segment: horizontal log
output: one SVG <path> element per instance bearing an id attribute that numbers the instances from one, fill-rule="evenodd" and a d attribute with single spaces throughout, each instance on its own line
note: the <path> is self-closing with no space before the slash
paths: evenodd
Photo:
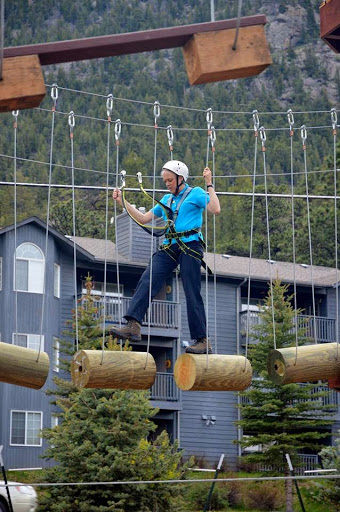
<path id="1" fill-rule="evenodd" d="M 240 27 L 235 51 L 233 48 L 236 30 L 235 28 L 204 33 L 195 34 L 183 47 L 183 53 L 187 72 L 190 84 L 195 85 L 205 83 L 249 77 L 259 74 L 271 64 L 272 60 L 267 43 L 263 25 Z"/>
<path id="2" fill-rule="evenodd" d="M 231 19 L 217 21 L 149 30 L 79 39 L 46 43 L 4 48 L 4 58 L 25 55 L 39 55 L 41 65 L 46 65 L 67 62 L 94 59 L 105 57 L 130 54 L 179 47 L 183 46 L 193 34 L 203 32 L 236 27 L 237 19 Z M 265 24 L 266 20 L 265 14 L 240 18 L 240 26 L 247 26 Z"/>
<path id="3" fill-rule="evenodd" d="M 271 351 L 268 356 L 267 363 L 267 367 L 269 378 L 276 384 L 280 385 L 299 382 L 310 382 L 320 380 L 326 380 L 340 376 L 340 346 L 336 343 L 306 345 L 298 347 L 289 347 Z"/>
<path id="4" fill-rule="evenodd" d="M 49 371 L 49 358 L 47 353 L 43 352 L 38 353 L 38 351 L 31 349 L 7 343 L 0 342 L 0 382 L 21 386 L 38 390 L 45 384 Z"/>
<path id="5" fill-rule="evenodd" d="M 187 391 L 241 391 L 250 386 L 252 377 L 252 369 L 249 361 L 244 356 L 234 355 L 208 355 L 208 360 L 206 355 L 200 355 L 185 353 L 180 356 L 175 363 L 174 372 L 174 376 L 177 386 L 181 389 Z"/>
<path id="6" fill-rule="evenodd" d="M 29 55 L 31 56 L 16 57 L 3 59 L 3 78 L 0 82 L 0 112 L 9 112 L 15 110 L 20 110 L 27 109 L 39 106 L 46 93 L 46 89 L 39 59 L 37 55 Z"/>
<path id="7" fill-rule="evenodd" d="M 71 363 L 71 371 L 72 381 L 75 386 L 82 388 L 123 389 L 144 390 L 148 389 L 153 385 L 156 375 L 156 367 L 154 359 L 151 354 L 147 354 L 143 352 L 117 351 L 111 351 L 89 350 L 81 350 L 75 354 Z"/>

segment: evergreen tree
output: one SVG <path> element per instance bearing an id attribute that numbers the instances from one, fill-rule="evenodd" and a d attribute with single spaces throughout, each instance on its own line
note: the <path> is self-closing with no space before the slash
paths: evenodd
<path id="1" fill-rule="evenodd" d="M 179 467 L 181 453 L 177 452 L 177 445 L 171 446 L 166 431 L 162 432 L 153 443 L 148 440 L 148 436 L 157 429 L 151 418 L 158 412 L 151 405 L 148 392 L 136 391 L 93 389 L 75 389 L 70 380 L 60 378 L 55 379 L 56 389 L 53 393 L 56 397 L 56 404 L 60 409 L 60 424 L 51 429 L 44 429 L 43 436 L 50 444 L 44 455 L 45 459 L 52 459 L 57 465 L 43 470 L 42 482 L 88 482 L 133 481 L 178 479 L 185 473 L 187 465 Z M 174 486 L 168 485 L 126 485 L 53 486 L 41 489 L 38 512 L 63 512 L 67 511 L 98 512 L 113 510 L 120 512 L 138 511 L 149 512 L 172 511 L 173 507 L 171 499 L 174 492 Z M 78 309 L 79 348 L 94 348 L 100 344 L 101 329 L 99 316 L 95 303 L 95 298 L 91 293 L 91 279 L 87 278 L 87 294 Z M 108 350 L 120 350 L 116 343 L 110 338 Z M 63 346 L 67 352 L 72 352 L 72 342 L 65 341 Z M 62 361 L 62 369 L 69 370 L 70 362 L 67 358 Z M 74 313 L 69 337 L 74 337 L 75 319 Z M 124 350 L 131 350 L 129 346 L 125 345 Z"/>
<path id="2" fill-rule="evenodd" d="M 338 430 L 336 438 L 333 446 L 323 448 L 319 454 L 321 456 L 322 464 L 324 469 L 336 469 L 339 473 L 340 469 L 340 430 Z M 321 485 L 321 499 L 325 500 L 331 504 L 334 512 L 340 512 L 340 483 L 337 479 L 335 480 L 329 480 L 327 485 Z"/>
<path id="3" fill-rule="evenodd" d="M 302 451 L 317 452 L 320 448 L 322 440 L 329 435 L 324 428 L 333 422 L 329 417 L 332 412 L 332 406 L 324 405 L 323 399 L 329 392 L 319 391 L 315 392 L 315 384 L 289 384 L 281 386 L 275 384 L 269 379 L 266 364 L 268 352 L 274 347 L 274 334 L 272 312 L 272 301 L 274 308 L 275 332 L 276 347 L 294 346 L 295 342 L 294 318 L 302 311 L 295 311 L 291 304 L 292 297 L 287 295 L 289 285 L 282 285 L 279 280 L 274 280 L 272 288 L 269 292 L 259 313 L 259 324 L 249 333 L 251 338 L 255 339 L 256 343 L 251 345 L 249 351 L 249 359 L 257 376 L 253 381 L 251 388 L 242 393 L 243 400 L 240 407 L 242 418 L 239 423 L 246 434 L 240 442 L 243 448 L 255 446 L 261 446 L 261 451 L 252 453 L 245 457 L 248 462 L 271 468 L 275 472 L 284 472 L 289 474 L 284 454 L 289 454 L 294 466 L 298 466 L 298 453 Z M 292 492 L 291 481 L 286 481 L 286 512 L 292 512 Z M 301 328 L 298 333 L 299 340 L 306 339 L 305 329 Z"/>

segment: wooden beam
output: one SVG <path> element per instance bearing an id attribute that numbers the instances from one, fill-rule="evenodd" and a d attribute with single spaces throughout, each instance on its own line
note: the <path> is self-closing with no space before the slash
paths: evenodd
<path id="1" fill-rule="evenodd" d="M 45 96 L 46 90 L 40 63 L 37 55 L 28 55 L 19 57 L 7 58 L 3 60 L 3 79 L 0 83 L 0 112 L 6 112 L 14 110 L 19 110 L 37 107 Z"/>
<path id="2" fill-rule="evenodd" d="M 67 62 L 93 59 L 144 52 L 181 47 L 195 34 L 206 32 L 235 28 L 237 23 L 237 19 L 231 19 L 214 22 L 210 22 L 150 30 L 80 39 L 4 48 L 4 58 L 28 55 L 38 55 L 41 65 L 47 65 Z M 240 27 L 244 27 L 267 24 L 265 15 L 255 15 L 257 16 L 243 17 L 240 21 Z"/>
<path id="3" fill-rule="evenodd" d="M 340 0 L 329 0 L 324 2 L 320 7 L 320 38 L 338 54 L 340 51 Z"/>
<path id="4" fill-rule="evenodd" d="M 232 49 L 236 32 L 235 28 L 204 33 L 195 34 L 183 47 L 183 52 L 189 81 L 191 85 L 234 79 L 249 77 L 259 74 L 271 64 L 272 60 L 266 39 L 264 28 L 261 24 L 256 26 L 251 26 L 241 27 L 239 31 L 236 49 Z"/>

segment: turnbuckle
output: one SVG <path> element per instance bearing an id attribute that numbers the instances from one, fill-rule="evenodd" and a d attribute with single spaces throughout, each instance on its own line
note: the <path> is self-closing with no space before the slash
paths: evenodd
<path id="1" fill-rule="evenodd" d="M 72 139 L 73 135 L 73 132 L 75 124 L 75 119 L 74 112 L 72 111 L 70 111 L 68 118 L 68 122 L 70 129 L 70 136 Z"/>
<path id="2" fill-rule="evenodd" d="M 213 125 L 212 125 L 210 129 L 210 133 L 209 135 L 211 146 L 213 152 L 215 151 L 216 135 L 216 131 Z"/>
<path id="3" fill-rule="evenodd" d="M 126 171 L 124 170 L 123 169 L 120 173 L 121 181 L 121 187 L 119 188 L 125 188 L 126 184 L 125 179 L 126 175 Z"/>
<path id="4" fill-rule="evenodd" d="M 19 114 L 19 110 L 14 110 L 13 112 L 12 110 L 12 114 L 14 117 L 14 128 L 17 128 L 17 119 Z"/>
<path id="5" fill-rule="evenodd" d="M 56 109 L 56 105 L 58 98 L 58 86 L 55 82 L 53 85 L 52 83 L 51 93 L 51 97 L 53 101 L 53 105 L 52 110 L 56 111 L 54 110 Z"/>

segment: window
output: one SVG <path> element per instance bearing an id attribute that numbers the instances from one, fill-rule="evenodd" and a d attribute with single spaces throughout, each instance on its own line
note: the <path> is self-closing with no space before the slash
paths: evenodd
<path id="1" fill-rule="evenodd" d="M 0 257 L 0 291 L 2 291 L 2 257 Z"/>
<path id="2" fill-rule="evenodd" d="M 40 432 L 42 428 L 42 412 L 15 411 L 11 411 L 11 439 L 10 444 L 13 445 L 36 446 L 42 446 L 42 440 L 40 437 Z"/>
<path id="3" fill-rule="evenodd" d="M 24 243 L 17 248 L 16 253 L 16 259 L 15 272 L 16 274 L 14 282 L 15 289 L 18 291 L 23 291 L 35 293 L 43 293 L 44 287 L 44 255 L 40 248 L 33 244 L 29 243 Z"/>
<path id="4" fill-rule="evenodd" d="M 58 372 L 59 372 L 59 341 L 58 339 L 54 337 L 53 340 L 53 352 L 52 357 L 53 371 Z"/>
<path id="5" fill-rule="evenodd" d="M 54 263 L 54 297 L 59 298 L 60 298 L 60 267 L 58 264 Z"/>
<path id="6" fill-rule="evenodd" d="M 38 334 L 29 334 L 17 333 L 13 333 L 12 338 L 12 344 L 32 349 L 38 351 L 40 347 L 40 335 Z M 44 348 L 44 336 L 42 336 L 41 343 L 41 349 L 43 352 Z"/>

